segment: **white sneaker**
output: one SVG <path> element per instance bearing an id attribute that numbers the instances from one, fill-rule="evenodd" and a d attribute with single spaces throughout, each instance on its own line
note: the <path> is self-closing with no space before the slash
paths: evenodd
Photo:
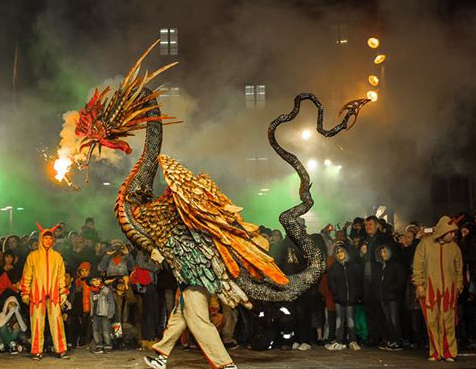
<path id="1" fill-rule="evenodd" d="M 167 358 L 160 354 L 156 357 L 152 357 L 148 356 L 144 357 L 144 361 L 150 368 L 157 369 L 166 369 L 166 366 Z"/>
<path id="2" fill-rule="evenodd" d="M 334 351 L 338 351 L 346 349 L 346 346 L 337 342 L 336 342 L 327 347 L 325 347 L 329 350 Z"/>
<path id="3" fill-rule="evenodd" d="M 335 344 L 333 343 L 337 343 L 334 341 L 332 341 L 324 345 L 325 348 L 329 350 L 330 350 L 330 346 L 331 347 Z"/>
<path id="4" fill-rule="evenodd" d="M 299 348 L 300 344 L 298 342 L 294 342 L 292 346 L 293 351 L 294 350 L 297 350 Z"/>
<path id="5" fill-rule="evenodd" d="M 356 341 L 353 341 L 349 343 L 349 348 L 352 350 L 356 351 L 361 350 L 361 348 Z"/>
<path id="6" fill-rule="evenodd" d="M 310 345 L 306 343 L 302 343 L 297 349 L 301 351 L 306 351 L 311 349 L 312 348 L 311 345 Z"/>

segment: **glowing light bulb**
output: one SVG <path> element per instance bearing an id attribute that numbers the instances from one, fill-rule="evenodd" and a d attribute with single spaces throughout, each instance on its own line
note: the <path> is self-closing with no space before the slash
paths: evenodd
<path id="1" fill-rule="evenodd" d="M 386 55 L 382 54 L 375 56 L 374 62 L 375 64 L 379 64 L 383 62 L 386 58 Z"/>
<path id="2" fill-rule="evenodd" d="M 309 159 L 306 166 L 309 171 L 313 171 L 317 168 L 318 164 L 316 160 L 314 159 L 310 159 L 310 161 Z"/>
<path id="3" fill-rule="evenodd" d="M 376 91 L 375 91 L 372 90 L 367 92 L 367 98 L 371 100 L 372 102 L 376 102 L 378 99 L 378 95 Z"/>
<path id="4" fill-rule="evenodd" d="M 332 164 L 331 160 L 330 159 L 326 159 L 324 162 L 324 165 L 327 166 L 331 166 Z"/>
<path id="5" fill-rule="evenodd" d="M 367 43 L 370 48 L 374 48 L 374 49 L 378 47 L 379 45 L 379 40 L 376 38 L 372 37 L 368 39 Z"/>
<path id="6" fill-rule="evenodd" d="M 368 78 L 368 82 L 373 86 L 377 86 L 379 83 L 379 79 L 378 77 L 374 75 L 370 75 Z"/>
<path id="7" fill-rule="evenodd" d="M 304 130 L 303 130 L 301 134 L 301 138 L 304 140 L 308 140 L 312 137 L 310 136 L 312 135 L 310 130 L 306 129 Z"/>

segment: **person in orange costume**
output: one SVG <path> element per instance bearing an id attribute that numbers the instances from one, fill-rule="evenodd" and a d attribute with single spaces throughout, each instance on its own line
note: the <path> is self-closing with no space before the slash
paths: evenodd
<path id="1" fill-rule="evenodd" d="M 21 289 L 22 301 L 30 306 L 30 319 L 32 336 L 31 351 L 33 358 L 38 360 L 42 358 L 44 339 L 45 314 L 47 310 L 51 337 L 52 335 L 54 347 L 60 358 L 66 359 L 70 358 L 66 355 L 67 345 L 61 310 L 61 305 L 66 301 L 68 292 L 65 286 L 65 268 L 62 256 L 52 248 L 54 241 L 54 231 L 56 226 L 50 229 L 44 229 L 37 223 L 40 233 L 38 250 L 31 252 L 28 256 L 24 267 L 21 285 Z"/>
<path id="2" fill-rule="evenodd" d="M 421 308 L 426 321 L 429 339 L 429 361 L 444 360 L 450 362 L 454 362 L 457 355 L 457 343 L 455 333 L 455 327 L 457 320 L 456 308 L 457 304 L 457 299 L 463 288 L 462 257 L 460 249 L 454 241 L 455 234 L 458 229 L 457 222 L 444 215 L 439 221 L 432 235 L 422 239 L 416 249 L 413 262 L 413 271 L 412 280 L 421 304 Z"/>

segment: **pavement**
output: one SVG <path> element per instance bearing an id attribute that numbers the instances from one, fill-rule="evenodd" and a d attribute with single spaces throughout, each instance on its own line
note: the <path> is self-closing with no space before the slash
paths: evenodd
<path id="1" fill-rule="evenodd" d="M 230 353 L 239 369 L 315 369 L 385 368 L 390 369 L 421 369 L 426 368 L 447 369 L 476 369 L 476 354 L 472 352 L 462 352 L 455 363 L 437 362 L 428 362 L 426 351 L 405 350 L 397 352 L 382 351 L 377 348 L 365 348 L 357 352 L 347 350 L 336 352 L 328 351 L 322 347 L 314 346 L 312 350 L 306 351 L 286 351 L 274 350 L 259 352 L 242 349 L 231 350 Z M 93 354 L 85 349 L 77 349 L 70 354 L 71 360 L 62 360 L 46 354 L 41 361 L 32 360 L 27 352 L 14 356 L 6 353 L 0 354 L 0 369 L 111 369 L 128 368 L 147 369 L 142 359 L 146 355 L 151 355 L 151 352 L 138 350 L 114 351 L 103 354 Z M 210 367 L 203 355 L 198 351 L 184 352 L 178 348 L 171 353 L 167 369 L 201 369 Z"/>

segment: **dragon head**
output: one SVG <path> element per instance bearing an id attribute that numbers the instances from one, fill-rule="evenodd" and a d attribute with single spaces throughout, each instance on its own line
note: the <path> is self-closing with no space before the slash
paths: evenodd
<path id="1" fill-rule="evenodd" d="M 79 116 L 75 124 L 75 135 L 82 139 L 77 150 L 80 153 L 89 148 L 85 163 L 81 164 L 83 168 L 88 166 L 95 148 L 97 147 L 100 154 L 102 146 L 130 154 L 132 150 L 128 143 L 122 139 L 134 135 L 133 131 L 145 128 L 148 122 L 174 118 L 165 115 L 151 114 L 152 110 L 157 110 L 159 106 L 155 99 L 163 92 L 160 88 L 144 94 L 144 86 L 159 74 L 177 64 L 177 62 L 166 65 L 151 73 L 146 71 L 143 75 L 139 75 L 141 63 L 154 47 L 161 41 L 157 40 L 146 50 L 130 70 L 110 99 L 107 98 L 109 87 L 100 92 L 96 89 L 90 101 L 78 112 Z"/>

